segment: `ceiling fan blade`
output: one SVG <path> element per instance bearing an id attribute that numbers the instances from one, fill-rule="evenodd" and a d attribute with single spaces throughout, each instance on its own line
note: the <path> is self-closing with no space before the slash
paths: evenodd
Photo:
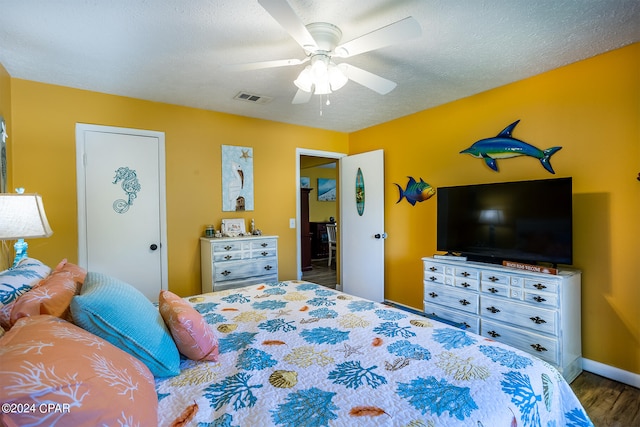
<path id="1" fill-rule="evenodd" d="M 317 49 L 317 45 L 314 39 L 298 16 L 286 0 L 258 0 L 258 3 L 283 27 L 300 46 L 307 50 L 312 50 Z"/>
<path id="2" fill-rule="evenodd" d="M 408 17 L 401 20 L 378 29 L 345 43 L 336 47 L 335 52 L 337 56 L 346 58 L 404 41 L 419 37 L 422 33 L 420 24 L 412 17 Z"/>
<path id="3" fill-rule="evenodd" d="M 351 65 L 343 63 L 337 65 L 349 79 L 378 93 L 382 95 L 385 95 L 394 89 L 398 85 L 394 82 L 367 71 Z"/>
<path id="4" fill-rule="evenodd" d="M 301 104 L 309 102 L 312 96 L 312 92 L 307 92 L 300 89 L 298 89 L 298 90 L 292 101 L 292 104 Z"/>
<path id="5" fill-rule="evenodd" d="M 303 59 L 290 59 L 276 60 L 256 62 L 249 63 L 237 64 L 226 65 L 221 68 L 227 71 L 248 71 L 260 69 L 273 68 L 277 67 L 299 65 L 309 61 L 310 57 L 307 57 Z"/>

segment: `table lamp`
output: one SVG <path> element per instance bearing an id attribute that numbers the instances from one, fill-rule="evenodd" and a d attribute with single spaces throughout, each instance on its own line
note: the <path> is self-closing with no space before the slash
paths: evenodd
<path id="1" fill-rule="evenodd" d="M 11 268 L 15 267 L 21 260 L 27 257 L 28 244 L 23 239 L 27 239 L 47 237 L 51 236 L 53 232 L 50 227 L 45 213 L 41 196 L 37 194 L 24 194 L 24 189 L 17 189 L 18 193 L 0 193 L 0 240 L 17 240 L 14 247 L 16 254 L 13 264 Z"/>

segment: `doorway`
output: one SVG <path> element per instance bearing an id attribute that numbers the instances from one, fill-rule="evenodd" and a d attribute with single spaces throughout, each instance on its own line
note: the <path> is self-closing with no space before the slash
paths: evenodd
<path id="1" fill-rule="evenodd" d="M 298 278 L 334 288 L 339 284 L 339 263 L 337 254 L 332 255 L 331 266 L 328 261 L 329 254 L 326 233 L 326 225 L 339 219 L 339 199 L 334 195 L 337 189 L 338 177 L 337 167 L 339 159 L 346 155 L 341 153 L 301 149 L 297 149 L 296 153 L 297 211 L 297 227 L 298 241 L 297 248 Z M 333 198 L 330 191 L 324 191 L 334 186 Z M 300 190 L 305 186 L 311 187 L 310 191 Z M 306 208 L 302 202 L 307 196 Z M 319 189 L 323 194 L 318 201 Z M 318 188 L 318 178 L 323 189 Z M 308 212 L 303 211 L 308 207 Z"/>
<path id="2" fill-rule="evenodd" d="M 76 125 L 79 259 L 79 265 L 90 271 L 108 274 L 134 286 L 153 302 L 157 301 L 160 289 L 167 289 L 166 225 L 164 133 L 160 132 L 82 124 Z"/>

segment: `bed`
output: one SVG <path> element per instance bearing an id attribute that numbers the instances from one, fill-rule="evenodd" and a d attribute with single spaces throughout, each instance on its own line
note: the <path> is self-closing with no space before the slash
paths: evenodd
<path id="1" fill-rule="evenodd" d="M 551 365 L 526 353 L 426 317 L 304 281 L 273 282 L 183 298 L 166 291 L 161 292 L 159 305 L 154 306 L 131 286 L 104 275 L 84 272 L 66 261 L 50 271 L 38 263 L 24 264 L 31 281 L 35 270 L 42 279 L 32 288 L 13 284 L 15 300 L 0 307 L 0 323 L 7 332 L 0 339 L 0 425 L 95 426 L 258 426 L 523 426 L 593 426 L 568 384 Z M 4 276 L 0 272 L 0 285 L 7 286 L 7 276 L 16 283 L 15 270 Z M 186 319 L 179 331 L 174 323 L 178 315 Z M 193 334 L 195 324 L 199 325 L 200 334 Z"/>
<path id="2" fill-rule="evenodd" d="M 430 319 L 306 282 L 289 281 L 263 284 L 186 298 L 218 332 L 219 357 L 217 362 L 200 363 L 189 360 L 181 362 L 181 376 L 156 380 L 159 403 L 160 425 L 168 426 L 186 410 L 194 409 L 193 426 L 345 426 L 364 425 L 387 426 L 587 426 L 591 423 L 569 386 L 554 368 L 539 359 L 504 345 Z"/>

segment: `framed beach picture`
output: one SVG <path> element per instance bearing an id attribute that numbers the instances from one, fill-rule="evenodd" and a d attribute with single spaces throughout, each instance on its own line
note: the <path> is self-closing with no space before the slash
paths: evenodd
<path id="1" fill-rule="evenodd" d="M 251 147 L 230 146 L 222 145 L 222 211 L 250 211 L 254 210 L 254 183 L 253 160 L 253 151 Z"/>
<path id="2" fill-rule="evenodd" d="M 240 236 L 246 234 L 245 221 L 244 219 L 239 218 L 237 219 L 222 219 L 221 225 L 221 229 L 223 236 L 228 237 L 235 237 Z"/>
<path id="3" fill-rule="evenodd" d="M 336 202 L 336 180 L 327 178 L 318 178 L 317 181 L 318 186 L 317 195 L 317 200 L 321 201 Z"/>

